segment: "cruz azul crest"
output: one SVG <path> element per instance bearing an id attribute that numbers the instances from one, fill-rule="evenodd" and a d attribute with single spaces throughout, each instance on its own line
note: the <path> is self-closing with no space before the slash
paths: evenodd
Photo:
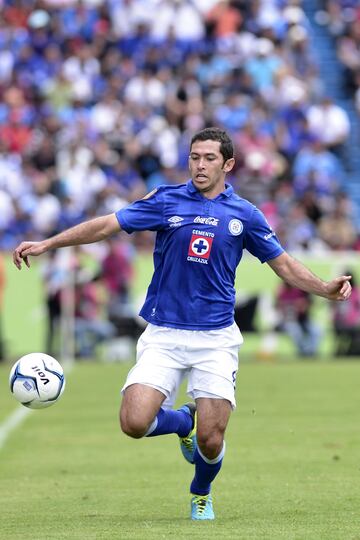
<path id="1" fill-rule="evenodd" d="M 189 261 L 202 263 L 207 265 L 210 254 L 214 235 L 213 233 L 202 233 L 202 235 L 200 231 L 193 230 L 193 232 L 190 241 L 187 260 Z"/>

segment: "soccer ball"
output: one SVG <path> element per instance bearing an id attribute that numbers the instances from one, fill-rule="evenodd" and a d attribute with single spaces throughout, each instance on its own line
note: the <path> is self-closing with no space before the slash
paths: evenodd
<path id="1" fill-rule="evenodd" d="M 44 353 L 30 353 L 20 358 L 13 366 L 10 372 L 9 379 L 10 390 L 14 397 L 23 405 L 32 409 L 39 409 L 48 407 L 52 405 L 59 399 L 63 392 L 65 387 L 65 379 L 62 367 L 56 359 Z"/>

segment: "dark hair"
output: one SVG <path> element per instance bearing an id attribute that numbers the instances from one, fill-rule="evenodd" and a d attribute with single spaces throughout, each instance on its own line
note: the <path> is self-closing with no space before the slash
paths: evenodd
<path id="1" fill-rule="evenodd" d="M 192 137 L 190 147 L 191 148 L 194 142 L 199 141 L 204 141 L 211 140 L 215 141 L 220 142 L 220 151 L 224 159 L 224 162 L 234 157 L 234 150 L 232 141 L 228 135 L 225 131 L 219 128 L 213 127 L 208 127 L 198 132 Z"/>

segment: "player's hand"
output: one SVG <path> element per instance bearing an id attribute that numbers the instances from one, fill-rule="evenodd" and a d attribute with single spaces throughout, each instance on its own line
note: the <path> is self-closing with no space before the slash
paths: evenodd
<path id="1" fill-rule="evenodd" d="M 332 281 L 328 282 L 327 287 L 327 298 L 331 300 L 343 301 L 348 299 L 351 293 L 352 289 L 350 282 L 352 276 L 341 276 L 332 280 Z"/>
<path id="2" fill-rule="evenodd" d="M 46 251 L 46 246 L 44 242 L 25 241 L 20 244 L 13 252 L 13 261 L 16 267 L 21 271 L 22 265 L 23 260 L 29 269 L 30 267 L 30 263 L 28 257 L 31 256 L 38 256 Z"/>

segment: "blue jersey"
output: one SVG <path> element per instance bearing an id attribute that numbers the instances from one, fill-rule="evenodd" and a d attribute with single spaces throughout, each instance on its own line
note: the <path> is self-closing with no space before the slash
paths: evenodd
<path id="1" fill-rule="evenodd" d="M 232 324 L 234 320 L 235 290 L 234 286 L 236 269 L 241 259 L 245 248 L 262 262 L 267 261 L 280 255 L 283 249 L 262 213 L 253 205 L 236 194 L 231 186 L 226 185 L 226 190 L 213 199 L 206 199 L 190 181 L 186 184 L 171 186 L 161 186 L 152 194 L 117 212 L 116 216 L 122 229 L 129 233 L 144 230 L 157 231 L 154 255 L 154 273 L 140 315 L 147 321 L 156 325 L 192 330 L 207 330 L 223 328 Z"/>

